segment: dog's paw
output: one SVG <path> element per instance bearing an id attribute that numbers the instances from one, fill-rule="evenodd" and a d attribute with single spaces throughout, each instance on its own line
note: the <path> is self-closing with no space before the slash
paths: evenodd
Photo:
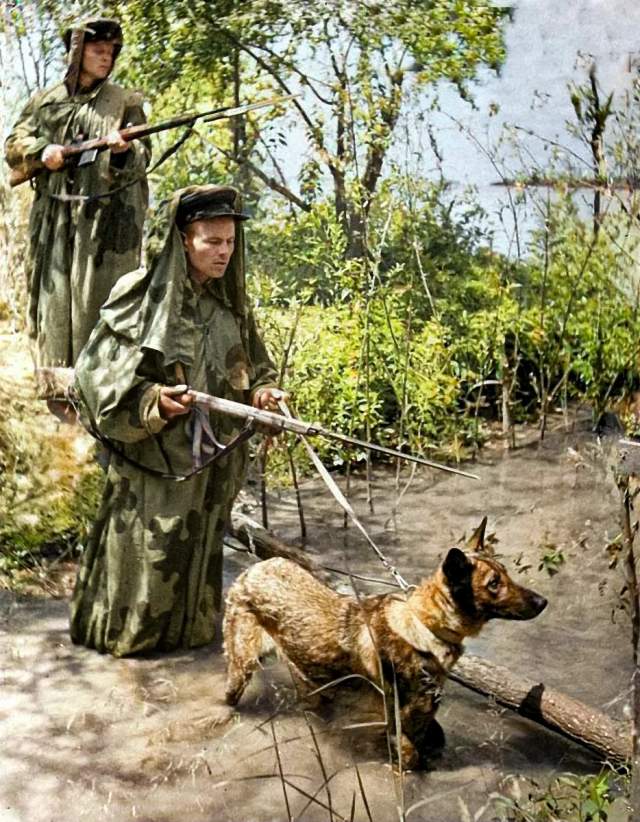
<path id="1" fill-rule="evenodd" d="M 397 738 L 393 735 L 391 738 L 396 766 L 401 766 L 402 771 L 420 769 L 421 765 L 421 758 L 417 749 L 411 741 L 406 735 L 402 734 L 400 740 L 400 745 L 398 746 Z"/>

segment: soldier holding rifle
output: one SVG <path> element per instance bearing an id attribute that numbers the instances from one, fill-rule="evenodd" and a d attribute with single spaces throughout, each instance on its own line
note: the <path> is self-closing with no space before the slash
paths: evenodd
<path id="1" fill-rule="evenodd" d="M 6 142 L 6 159 L 14 174 L 23 180 L 35 175 L 35 193 L 30 220 L 30 255 L 28 269 L 28 330 L 36 342 L 35 360 L 40 392 L 53 412 L 64 419 L 68 413 L 67 403 L 58 400 L 57 369 L 73 366 L 97 321 L 101 306 L 120 275 L 139 267 L 143 225 L 148 199 L 145 171 L 151 154 L 148 141 L 125 142 L 117 132 L 121 127 L 144 122 L 141 96 L 108 80 L 122 46 L 122 32 L 118 21 L 94 18 L 70 28 L 65 35 L 69 65 L 63 82 L 35 94 L 28 102 Z M 73 140 L 106 137 L 109 151 L 81 158 L 79 163 L 65 164 L 62 148 Z"/>
<path id="2" fill-rule="evenodd" d="M 71 635 L 74 642 L 120 657 L 145 651 L 195 647 L 213 641 L 222 592 L 222 542 L 231 507 L 243 483 L 247 459 L 247 439 L 258 424 L 276 433 L 285 430 L 309 436 L 319 435 L 466 476 L 466 472 L 325 429 L 319 425 L 272 413 L 286 408 L 287 395 L 275 386 L 277 375 L 259 335 L 246 299 L 242 209 L 237 192 L 231 187 L 195 186 L 177 192 L 168 204 L 159 241 L 149 245 L 148 266 L 119 279 L 103 309 L 99 321 L 76 365 L 76 392 L 87 428 L 110 450 L 111 457 L 100 509 L 81 560 L 72 602 Z"/>
<path id="3" fill-rule="evenodd" d="M 82 557 L 72 604 L 71 633 L 74 642 L 121 657 L 144 651 L 194 647 L 213 641 L 222 592 L 222 540 L 232 504 L 242 485 L 248 456 L 242 423 L 232 417 L 209 413 L 187 392 L 187 387 L 262 409 L 277 409 L 276 375 L 246 303 L 242 211 L 236 190 L 227 187 L 197 186 L 176 193 L 167 208 L 160 244 L 148 251 L 148 266 L 119 279 L 102 311 L 100 320 L 76 365 L 76 387 L 87 425 L 112 451 L 100 510 Z M 238 436 L 237 446 L 210 463 L 216 444 L 227 446 Z"/>

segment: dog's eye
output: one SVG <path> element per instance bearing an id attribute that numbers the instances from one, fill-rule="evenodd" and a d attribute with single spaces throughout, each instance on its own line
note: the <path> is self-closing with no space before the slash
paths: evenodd
<path id="1" fill-rule="evenodd" d="M 490 592 L 495 593 L 498 591 L 500 584 L 500 579 L 499 575 L 493 575 L 489 580 L 486 587 Z"/>

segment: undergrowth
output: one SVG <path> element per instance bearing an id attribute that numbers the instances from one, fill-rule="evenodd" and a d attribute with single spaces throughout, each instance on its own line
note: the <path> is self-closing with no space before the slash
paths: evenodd
<path id="1" fill-rule="evenodd" d="M 49 558 L 72 553 L 77 544 L 82 541 L 94 516 L 103 481 L 103 473 L 92 460 L 93 443 L 82 430 L 58 425 L 44 408 L 44 404 L 33 399 L 32 387 L 25 380 L 10 397 L 6 383 L 0 384 L 0 577 L 4 585 L 10 585 L 26 569 L 38 566 Z"/>
<path id="2" fill-rule="evenodd" d="M 622 822 L 629 818 L 626 798 L 630 785 L 630 775 L 625 771 L 605 768 L 596 775 L 580 776 L 570 773 L 560 774 L 545 784 L 518 776 L 509 778 L 505 792 L 493 794 L 491 798 L 499 822 Z"/>

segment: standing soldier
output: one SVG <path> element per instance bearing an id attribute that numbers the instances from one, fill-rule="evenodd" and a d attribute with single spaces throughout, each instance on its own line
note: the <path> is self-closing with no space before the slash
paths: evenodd
<path id="1" fill-rule="evenodd" d="M 114 84 L 108 79 L 122 46 L 122 30 L 117 20 L 91 19 L 68 30 L 64 37 L 68 55 L 68 68 L 63 82 L 32 95 L 6 142 L 6 160 L 12 169 L 39 168 L 30 220 L 30 233 L 28 329 L 36 344 L 36 373 L 39 393 L 61 419 L 71 416 L 67 403 L 61 400 L 57 385 L 65 383 L 58 369 L 72 367 L 97 321 L 100 308 L 119 276 L 139 266 L 144 217 L 149 198 L 145 173 L 151 152 L 145 142 L 126 143 L 119 137 L 118 128 L 144 122 L 141 95 Z M 87 164 L 65 165 L 61 146 L 77 138 L 88 139 L 107 136 L 110 150 L 100 153 Z"/>
<path id="2" fill-rule="evenodd" d="M 99 322 L 76 365 L 76 385 L 87 420 L 112 451 L 102 503 L 80 563 L 72 605 L 71 633 L 73 642 L 121 657 L 145 651 L 195 647 L 213 641 L 222 592 L 222 541 L 233 501 L 242 486 L 248 455 L 246 442 L 213 462 L 207 461 L 212 443 L 230 444 L 243 426 L 232 418 L 213 414 L 193 403 L 186 386 L 264 409 L 276 409 L 276 372 L 258 333 L 246 298 L 242 210 L 237 192 L 231 187 L 197 186 L 177 192 L 167 206 L 161 241 L 148 255 L 148 266 L 121 278 L 103 308 Z M 189 477 L 183 482 L 172 482 L 168 474 Z"/>

